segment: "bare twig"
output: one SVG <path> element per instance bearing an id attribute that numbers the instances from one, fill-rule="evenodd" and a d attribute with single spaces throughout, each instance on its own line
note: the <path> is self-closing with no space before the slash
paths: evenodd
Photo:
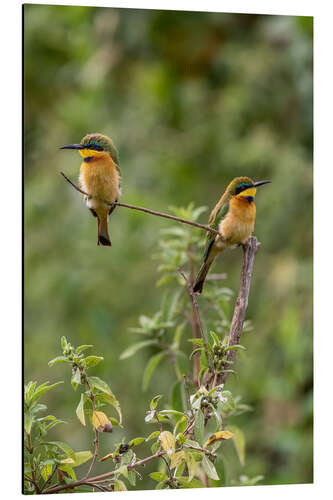
<path id="1" fill-rule="evenodd" d="M 167 460 L 164 455 L 161 455 L 161 457 L 165 463 L 168 471 L 169 478 L 172 480 L 173 480 L 173 475 L 171 469 Z"/>
<path id="2" fill-rule="evenodd" d="M 243 258 L 240 283 L 240 288 L 234 310 L 232 321 L 228 338 L 228 346 L 239 344 L 248 303 L 254 260 L 255 255 L 260 245 L 256 237 L 251 236 L 243 246 Z M 227 361 L 230 362 L 234 360 L 236 355 L 236 350 L 234 349 L 227 352 Z M 219 384 L 224 383 L 230 372 L 220 374 L 219 379 Z"/>
<path id="3" fill-rule="evenodd" d="M 109 202 L 105 200 L 100 199 L 99 201 L 101 201 L 110 207 L 117 206 L 123 207 L 143 212 L 161 217 L 170 219 L 202 229 L 206 231 L 214 233 L 221 236 L 219 232 L 211 227 L 206 225 L 201 224 L 182 218 L 168 214 L 137 206 L 118 202 Z M 89 197 L 91 196 L 76 185 L 62 172 L 60 172 L 63 177 L 79 192 L 84 195 Z"/>
<path id="4" fill-rule="evenodd" d="M 94 449 L 94 453 L 93 458 L 88 471 L 85 477 L 85 479 L 87 479 L 91 473 L 93 469 L 97 459 L 99 446 L 99 434 L 97 429 L 95 429 Z M 85 382 L 89 391 L 89 396 L 91 400 L 92 404 L 93 412 L 97 411 L 96 410 L 95 397 L 90 385 L 86 376 L 85 378 Z"/>
<path id="5" fill-rule="evenodd" d="M 195 318 L 199 328 L 204 346 L 206 356 L 210 371 L 213 375 L 214 372 L 208 350 L 207 343 L 199 311 L 196 295 L 193 291 L 192 285 L 187 278 L 183 270 L 182 269 L 178 269 L 179 274 L 182 276 L 185 281 L 195 314 Z"/>
<path id="6" fill-rule="evenodd" d="M 184 384 L 187 397 L 188 407 L 189 405 L 189 410 L 193 419 L 195 418 L 193 410 L 190 399 L 190 395 L 187 378 L 185 374 L 184 377 Z"/>

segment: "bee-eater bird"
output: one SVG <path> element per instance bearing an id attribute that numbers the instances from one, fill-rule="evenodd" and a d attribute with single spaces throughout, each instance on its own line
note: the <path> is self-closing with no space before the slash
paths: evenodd
<path id="1" fill-rule="evenodd" d="M 240 244 L 244 244 L 249 237 L 253 232 L 256 214 L 256 207 L 254 203 L 254 199 L 257 187 L 270 182 L 268 180 L 255 182 L 251 179 L 247 177 L 238 177 L 231 182 L 210 214 L 209 225 L 214 229 L 218 230 L 222 237 L 211 232 L 207 232 L 203 263 L 193 286 L 193 291 L 198 293 L 202 292 L 204 282 L 210 267 L 218 254 L 228 247 L 233 247 Z"/>
<path id="2" fill-rule="evenodd" d="M 111 139 L 104 135 L 97 133 L 85 135 L 79 144 L 73 144 L 61 147 L 60 149 L 77 149 L 83 158 L 80 170 L 79 182 L 82 188 L 89 196 L 85 197 L 86 204 L 94 216 L 98 221 L 98 236 L 97 245 L 111 246 L 111 243 L 108 232 L 108 217 L 113 211 L 115 206 L 111 207 L 102 201 L 112 203 L 117 202 L 121 192 L 120 186 L 121 176 L 119 166 L 118 153 Z"/>

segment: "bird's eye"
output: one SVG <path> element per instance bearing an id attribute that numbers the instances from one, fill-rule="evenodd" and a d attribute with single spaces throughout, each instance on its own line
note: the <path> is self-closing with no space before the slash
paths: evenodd
<path id="1" fill-rule="evenodd" d="M 103 151 L 103 149 L 99 144 L 95 143 L 88 143 L 86 146 L 86 148 L 98 151 Z"/>

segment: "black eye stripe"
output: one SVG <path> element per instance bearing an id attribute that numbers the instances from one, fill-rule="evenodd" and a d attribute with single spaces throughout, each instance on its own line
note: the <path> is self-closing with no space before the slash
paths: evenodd
<path id="1" fill-rule="evenodd" d="M 243 184 L 238 185 L 235 190 L 235 193 L 236 195 L 245 190 L 250 188 L 251 186 L 252 188 L 251 184 L 247 184 L 243 183 Z"/>
<path id="2" fill-rule="evenodd" d="M 88 143 L 86 146 L 87 149 L 90 149 L 98 151 L 103 151 L 103 149 L 99 144 L 93 143 Z"/>

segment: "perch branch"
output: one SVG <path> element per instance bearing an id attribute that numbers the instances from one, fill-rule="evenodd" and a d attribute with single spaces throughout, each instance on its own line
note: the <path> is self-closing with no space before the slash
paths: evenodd
<path id="1" fill-rule="evenodd" d="M 111 207 L 118 206 L 144 212 L 153 215 L 177 221 L 181 223 L 187 224 L 221 236 L 219 232 L 209 226 L 198 223 L 182 218 L 168 214 L 133 205 L 117 202 L 110 203 L 110 202 L 101 199 L 102 202 Z M 63 177 L 72 185 L 72 187 L 82 194 L 89 197 L 90 195 L 84 191 L 76 185 L 62 172 L 60 172 Z"/>
<path id="2" fill-rule="evenodd" d="M 192 304 L 193 309 L 195 314 L 195 320 L 199 328 L 204 347 L 205 352 L 207 360 L 211 374 L 215 373 L 214 372 L 208 350 L 207 343 L 202 323 L 199 311 L 196 295 L 193 291 L 192 285 L 186 277 L 186 276 L 182 269 L 178 269 L 179 274 L 182 276 L 185 281 Z"/>
<path id="3" fill-rule="evenodd" d="M 117 469 L 94 477 L 88 478 L 84 478 L 80 480 L 74 481 L 68 484 L 63 484 L 54 486 L 47 489 L 42 492 L 44 494 L 55 493 L 61 491 L 79 486 L 83 484 L 88 485 L 92 485 L 98 481 L 110 478 L 116 474 L 117 474 Z M 158 458 L 166 453 L 165 451 L 159 451 L 151 456 L 145 458 L 137 462 L 132 465 L 127 465 L 127 469 L 131 470 L 139 466 L 144 465 L 149 462 L 157 458 Z"/>
<path id="4" fill-rule="evenodd" d="M 235 306 L 231 325 L 228 338 L 228 346 L 239 344 L 248 303 L 254 260 L 255 255 L 259 248 L 260 244 L 256 237 L 252 236 L 246 242 L 243 246 L 243 258 L 240 283 L 240 288 Z M 236 354 L 236 349 L 227 351 L 227 361 L 234 361 Z M 219 384 L 224 383 L 230 372 L 220 374 L 219 379 Z"/>

